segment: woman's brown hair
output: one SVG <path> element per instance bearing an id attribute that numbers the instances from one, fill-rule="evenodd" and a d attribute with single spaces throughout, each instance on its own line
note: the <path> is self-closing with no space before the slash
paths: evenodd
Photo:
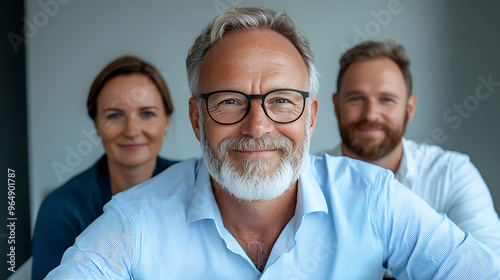
<path id="1" fill-rule="evenodd" d="M 166 83 L 159 72 L 155 67 L 139 58 L 132 56 L 124 56 L 113 61 L 104 68 L 96 77 L 90 89 L 87 101 L 87 108 L 88 114 L 94 121 L 97 113 L 97 99 L 100 92 L 106 83 L 111 79 L 117 76 L 138 74 L 146 76 L 155 84 L 159 91 L 162 99 L 165 110 L 167 116 L 170 116 L 173 112 L 173 105 L 170 97 L 170 93 Z"/>

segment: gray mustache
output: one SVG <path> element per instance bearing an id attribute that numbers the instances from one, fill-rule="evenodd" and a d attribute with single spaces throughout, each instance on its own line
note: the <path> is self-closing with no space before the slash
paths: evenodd
<path id="1" fill-rule="evenodd" d="M 246 151 L 259 150 L 279 150 L 283 153 L 287 153 L 291 152 L 292 146 L 292 142 L 288 138 L 281 136 L 274 138 L 266 136 L 260 138 L 240 137 L 228 138 L 223 140 L 219 145 L 218 152 L 221 152 L 225 154 L 229 151 L 234 150 Z"/>

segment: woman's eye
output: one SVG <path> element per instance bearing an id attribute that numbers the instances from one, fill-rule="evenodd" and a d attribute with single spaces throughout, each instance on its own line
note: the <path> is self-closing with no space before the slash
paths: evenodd
<path id="1" fill-rule="evenodd" d="M 156 115 L 154 113 L 150 112 L 143 112 L 143 116 L 147 118 L 153 117 Z"/>
<path id="2" fill-rule="evenodd" d="M 114 113 L 109 115 L 108 114 L 107 119 L 117 119 L 121 116 L 117 113 Z"/>

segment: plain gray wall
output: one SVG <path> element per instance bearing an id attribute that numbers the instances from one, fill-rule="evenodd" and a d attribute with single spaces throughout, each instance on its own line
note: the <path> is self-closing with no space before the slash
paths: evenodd
<path id="1" fill-rule="evenodd" d="M 321 75 L 319 95 L 320 108 L 317 125 L 311 144 L 311 153 L 332 148 L 340 142 L 331 97 L 335 89 L 339 58 L 344 48 L 364 39 L 386 40 L 392 39 L 405 46 L 410 58 L 418 104 L 415 118 L 407 130 L 407 137 L 419 140 L 432 139 L 433 132 L 446 135 L 447 139 L 437 139 L 442 147 L 467 153 L 479 169 L 488 185 L 496 203 L 497 213 L 500 208 L 500 152 L 497 146 L 500 142 L 499 121 L 500 87 L 483 100 L 474 97 L 479 75 L 500 82 L 500 39 L 498 35 L 500 2 L 484 1 L 480 4 L 469 1 L 396 0 L 376 1 L 311 1 L 295 0 L 266 1 L 234 0 L 184 1 L 120 1 L 28 0 L 26 14 L 27 28 L 27 64 L 29 140 L 29 155 L 32 222 L 44 197 L 67 180 L 92 165 L 103 152 L 99 139 L 92 135 L 93 125 L 86 113 L 86 97 L 93 79 L 104 66 L 116 57 L 127 54 L 137 55 L 157 66 L 163 74 L 171 91 L 175 108 L 172 127 L 168 132 L 161 155 L 173 159 L 187 159 L 199 153 L 199 144 L 192 131 L 188 118 L 188 101 L 190 94 L 188 89 L 184 63 L 187 52 L 194 39 L 219 10 L 229 5 L 260 6 L 286 10 L 309 39 L 316 58 L 316 65 Z M 453 112 L 447 117 L 454 117 L 453 121 L 443 119 L 443 113 L 465 102 L 466 118 Z M 59 166 L 59 174 L 55 171 L 54 166 Z M 40 3 L 52 3 L 46 7 Z"/>

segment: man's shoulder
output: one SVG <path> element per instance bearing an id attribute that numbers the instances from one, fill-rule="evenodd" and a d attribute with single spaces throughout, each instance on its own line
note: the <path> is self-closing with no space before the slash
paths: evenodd
<path id="1" fill-rule="evenodd" d="M 320 184 L 322 184 L 327 187 L 337 187 L 363 189 L 378 188 L 386 184 L 391 179 L 394 177 L 393 173 L 390 171 L 375 165 L 362 161 L 343 156 L 332 156 L 326 153 L 323 153 L 319 156 L 310 156 L 310 166 L 309 170 Z"/>
<path id="2" fill-rule="evenodd" d="M 104 207 L 118 207 L 126 216 L 133 217 L 139 213 L 143 213 L 166 203 L 173 203 L 177 202 L 181 199 L 194 187 L 200 165 L 204 164 L 201 155 L 187 160 L 179 162 L 171 166 L 149 180 L 125 191 L 116 194 L 109 203 Z"/>
<path id="3" fill-rule="evenodd" d="M 451 166 L 454 164 L 459 164 L 470 163 L 470 159 L 468 155 L 458 152 L 444 149 L 437 145 L 430 144 L 424 143 L 420 143 L 410 139 L 403 138 L 404 152 L 408 154 L 413 160 L 417 164 L 421 166 L 431 165 L 435 166 L 436 165 L 443 164 L 447 166 Z"/>

